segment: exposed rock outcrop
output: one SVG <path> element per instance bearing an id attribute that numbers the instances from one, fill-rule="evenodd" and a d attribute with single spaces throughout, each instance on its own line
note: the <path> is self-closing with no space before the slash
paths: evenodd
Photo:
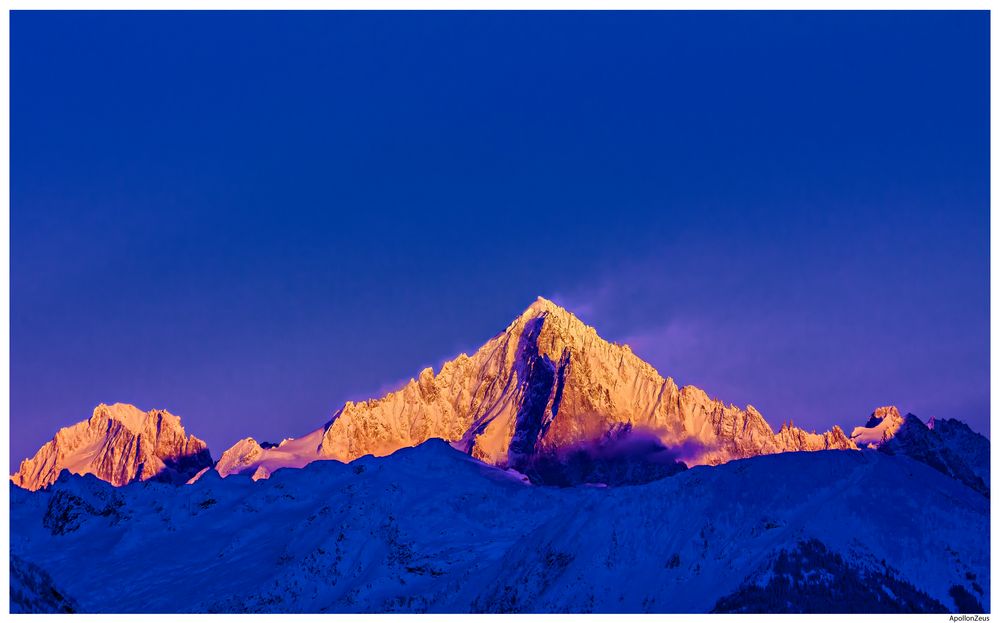
<path id="1" fill-rule="evenodd" d="M 879 446 L 879 451 L 888 454 L 907 456 L 925 464 L 959 481 L 984 495 L 989 496 L 989 441 L 984 437 L 972 431 L 965 424 L 955 420 L 931 420 L 931 426 L 925 424 L 913 414 L 907 414 L 902 423 L 891 438 Z"/>
<path id="2" fill-rule="evenodd" d="M 928 428 L 936 434 L 943 444 L 963 459 L 973 473 L 988 486 L 990 482 L 990 440 L 974 431 L 965 423 L 956 419 L 945 419 L 931 418 L 928 422 Z"/>
<path id="3" fill-rule="evenodd" d="M 895 406 L 884 406 L 878 408 L 873 412 L 865 425 L 853 428 L 851 439 L 858 447 L 877 448 L 892 438 L 903 424 L 904 420 Z"/>
<path id="4" fill-rule="evenodd" d="M 374 400 L 346 403 L 323 428 L 273 444 L 246 437 L 224 452 L 211 472 L 216 477 L 244 473 L 259 481 L 284 467 L 300 467 L 317 460 L 351 461 L 365 455 L 383 456 L 437 438 L 484 462 L 521 471 L 537 482 L 639 482 L 674 473 L 686 465 L 714 464 L 766 454 L 801 451 L 874 449 L 911 456 L 989 495 L 989 441 L 956 420 L 931 420 L 929 426 L 889 405 L 875 409 L 865 426 L 856 427 L 849 438 L 837 425 L 824 433 L 808 432 L 788 422 L 776 434 L 755 407 L 727 405 L 694 386 L 679 387 L 633 353 L 628 346 L 607 342 L 570 312 L 540 297 L 507 327 L 470 356 L 463 354 L 444 364 L 438 374 L 428 367 L 401 389 Z M 12 476 L 13 483 L 33 491 L 54 482 L 61 471 L 93 475 L 116 486 L 154 478 L 178 483 L 199 481 L 213 465 L 205 443 L 185 433 L 177 417 L 162 409 L 144 412 L 128 404 L 101 405 L 89 420 L 61 430 Z M 642 458 L 628 454 L 634 448 L 642 449 Z"/>
<path id="5" fill-rule="evenodd" d="M 807 432 L 790 424 L 784 424 L 775 436 L 775 441 L 779 452 L 800 451 L 837 450 L 857 449 L 857 445 L 850 439 L 846 435 L 840 427 L 835 425 L 828 431 L 821 434 L 813 432 Z"/>
<path id="6" fill-rule="evenodd" d="M 215 466 L 216 471 L 224 477 L 234 473 L 238 473 L 256 464 L 263 454 L 265 449 L 254 439 L 249 437 L 239 441 L 221 455 Z"/>
<path id="7" fill-rule="evenodd" d="M 205 467 L 212 465 L 212 459 L 205 443 L 193 435 L 187 436 L 178 417 L 164 410 L 143 411 L 131 405 L 117 403 L 113 405 L 99 404 L 90 419 L 62 429 L 31 458 L 21 462 L 19 470 L 10 478 L 16 485 L 33 491 L 53 483 L 64 469 L 76 474 L 91 474 L 118 487 L 134 481 L 153 479 L 183 483 Z"/>
<path id="8" fill-rule="evenodd" d="M 503 331 L 470 356 L 464 354 L 444 364 L 438 375 L 428 368 L 400 390 L 379 399 L 344 405 L 322 436 L 321 455 L 346 462 L 367 454 L 384 455 L 438 436 L 485 462 L 514 467 L 530 453 L 591 441 L 621 425 L 654 432 L 666 447 L 685 447 L 684 460 L 690 464 L 715 464 L 738 458 L 785 451 L 857 447 L 838 429 L 818 435 L 788 426 L 777 435 L 753 406 L 742 409 L 711 398 L 694 386 L 679 387 L 633 353 L 627 345 L 609 343 L 571 313 L 541 297 Z"/>

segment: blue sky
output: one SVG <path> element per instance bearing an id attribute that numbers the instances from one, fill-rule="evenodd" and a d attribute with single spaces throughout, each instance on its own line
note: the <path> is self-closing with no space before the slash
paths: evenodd
<path id="1" fill-rule="evenodd" d="M 364 398 L 487 340 L 540 294 L 562 302 L 609 339 L 628 342 L 661 372 L 730 402 L 755 405 L 774 426 L 789 418 L 808 428 L 859 425 L 874 407 L 891 403 L 924 417 L 960 417 L 984 433 L 988 427 L 989 13 L 683 13 L 131 13 L 13 12 L 11 19 L 11 459 L 14 466 L 64 425 L 86 418 L 97 403 L 119 401 L 172 410 L 218 454 L 241 436 L 272 440 L 313 430 L 347 399 Z"/>

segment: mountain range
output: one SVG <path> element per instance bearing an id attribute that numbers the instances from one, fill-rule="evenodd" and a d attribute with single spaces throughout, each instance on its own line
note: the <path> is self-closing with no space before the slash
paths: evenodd
<path id="1" fill-rule="evenodd" d="M 325 425 L 302 437 L 268 445 L 247 437 L 222 453 L 214 468 L 224 476 L 245 471 L 263 478 L 281 467 L 299 467 L 319 459 L 349 461 L 368 454 L 381 457 L 436 437 L 487 464 L 525 470 L 538 457 L 609 435 L 639 435 L 654 438 L 688 465 L 717 464 L 734 459 L 786 451 L 858 448 L 837 425 L 820 435 L 786 424 L 776 433 L 752 405 L 742 409 L 713 398 L 695 386 L 678 387 L 672 378 L 665 378 L 625 346 L 607 342 L 570 312 L 540 297 L 501 332 L 470 356 L 463 354 L 443 365 L 437 374 L 429 367 L 399 390 L 376 399 L 346 403 Z M 109 456 L 121 455 L 132 437 L 108 437 L 99 450 L 106 419 L 123 424 L 114 428 L 133 432 L 139 424 L 164 421 L 170 440 L 184 437 L 179 420 L 163 410 L 143 414 L 130 405 L 99 405 L 90 420 L 61 431 L 14 475 L 14 483 L 33 490 L 53 482 L 61 469 L 92 474 L 115 485 L 144 477 L 137 466 L 177 460 L 178 452 L 188 452 L 185 467 L 207 467 L 199 440 L 187 448 L 146 445 L 124 472 Z"/>
<path id="2" fill-rule="evenodd" d="M 272 443 L 243 438 L 213 461 L 206 446 L 166 410 L 143 411 L 129 404 L 99 405 L 89 419 L 61 430 L 12 476 L 12 604 L 25 611 L 211 611 L 307 612 L 432 611 L 436 612 L 979 611 L 989 608 L 989 441 L 959 421 L 901 416 L 896 407 L 880 407 L 849 435 L 837 426 L 819 434 L 784 423 L 776 433 L 756 409 L 725 404 L 695 386 L 679 387 L 623 345 L 609 343 L 567 310 L 541 297 L 478 350 L 446 362 L 437 373 L 428 367 L 400 390 L 363 402 L 349 402 L 308 435 Z M 103 585 L 119 587 L 123 577 L 138 588 L 124 598 Z M 159 553 L 154 567 L 137 563 L 143 550 Z M 244 571 L 227 578 L 218 565 L 235 565 Z M 99 572 L 79 573 L 85 564 L 99 563 Z M 932 517 L 935 530 L 922 530 L 921 520 Z"/>

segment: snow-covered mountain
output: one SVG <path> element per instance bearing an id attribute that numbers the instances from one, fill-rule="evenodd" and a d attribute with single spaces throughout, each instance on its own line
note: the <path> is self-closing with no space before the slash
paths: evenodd
<path id="1" fill-rule="evenodd" d="M 956 419 L 944 419 L 932 418 L 927 422 L 927 427 L 934 432 L 941 444 L 946 447 L 954 454 L 962 458 L 964 462 L 975 475 L 989 486 L 990 480 L 990 444 L 988 439 L 972 430 L 967 424 Z"/>
<path id="2" fill-rule="evenodd" d="M 154 477 L 180 483 L 200 479 L 211 465 L 221 476 L 248 473 L 256 480 L 268 478 L 277 468 L 300 468 L 316 460 L 351 461 L 363 455 L 383 456 L 437 437 L 483 462 L 524 472 L 534 481 L 563 484 L 586 482 L 645 482 L 689 466 L 782 452 L 869 448 L 914 457 L 988 495 L 988 441 L 953 419 L 928 427 L 892 406 L 877 408 L 865 425 L 854 428 L 849 439 L 837 425 L 825 433 L 808 432 L 784 423 L 776 434 L 756 408 L 727 405 L 693 386 L 678 387 L 624 346 L 607 342 L 568 311 L 540 297 L 510 324 L 471 356 L 464 354 L 444 364 L 436 375 L 429 367 L 399 391 L 359 403 L 349 402 L 326 424 L 303 436 L 268 445 L 247 437 L 228 449 L 213 466 L 206 445 L 193 435 L 187 438 L 178 418 L 165 411 L 143 412 L 130 405 L 99 405 L 90 419 L 61 430 L 12 476 L 13 483 L 32 490 L 49 485 L 64 468 L 76 474 L 90 473 L 117 486 Z M 904 426 L 908 417 L 917 422 L 913 427 Z"/>
<path id="3" fill-rule="evenodd" d="M 895 406 L 879 407 L 873 412 L 865 426 L 854 428 L 851 438 L 859 447 L 879 451 L 883 453 L 903 455 L 926 464 L 947 475 L 988 496 L 990 491 L 989 466 L 990 443 L 988 439 L 972 430 L 964 423 L 954 419 L 930 419 L 926 424 L 913 414 L 901 415 Z"/>
<path id="4" fill-rule="evenodd" d="M 902 425 L 904 420 L 896 406 L 886 406 L 878 408 L 873 412 L 864 426 L 854 427 L 850 439 L 859 447 L 864 447 L 876 449 L 893 437 Z"/>
<path id="5" fill-rule="evenodd" d="M 679 387 L 634 354 L 627 345 L 608 343 L 571 313 L 540 297 L 505 329 L 470 356 L 464 354 L 444 364 L 436 375 L 429 367 L 400 390 L 370 401 L 346 403 L 326 424 L 301 437 L 267 445 L 247 437 L 225 451 L 213 468 L 222 476 L 246 472 L 256 480 L 268 478 L 276 469 L 304 466 L 318 460 L 350 461 L 367 454 L 383 456 L 437 437 L 483 462 L 524 472 L 537 482 L 620 482 L 624 478 L 643 482 L 689 465 L 718 464 L 734 459 L 789 451 L 870 448 L 911 455 L 952 475 L 968 472 L 953 455 L 972 456 L 977 469 L 988 463 L 988 441 L 959 424 L 943 423 L 956 450 L 931 451 L 889 443 L 905 423 L 895 406 L 880 407 L 848 438 L 837 425 L 825 433 L 808 432 L 791 424 L 783 424 L 776 434 L 753 406 L 741 409 L 710 397 L 694 386 Z M 91 419 L 62 430 L 11 478 L 16 484 L 33 490 L 53 482 L 61 469 L 92 474 L 116 485 L 154 477 L 181 482 L 201 478 L 211 463 L 205 444 L 193 436 L 186 438 L 178 418 L 165 411 L 143 412 L 130 405 L 99 405 Z M 975 477 L 955 476 L 988 493 L 988 473 L 973 472 Z M 635 448 L 643 448 L 647 458 L 635 456 Z"/>
<path id="6" fill-rule="evenodd" d="M 989 442 L 982 436 L 974 432 L 965 424 L 957 420 L 931 420 L 928 426 L 913 414 L 908 414 L 893 436 L 878 447 L 882 453 L 903 455 L 924 463 L 945 474 L 988 496 L 990 491 L 989 468 Z"/>
<path id="7" fill-rule="evenodd" d="M 819 434 L 784 423 L 776 433 L 753 407 L 728 406 L 695 387 L 678 387 L 622 345 L 608 343 L 570 313 L 541 298 L 474 354 L 460 356 L 382 398 L 346 405 L 311 433 L 274 444 L 243 438 L 213 463 L 206 447 L 166 411 L 144 412 L 129 405 L 99 405 L 90 419 L 60 431 L 11 478 L 11 599 L 14 612 L 979 612 L 989 610 L 989 441 L 957 420 L 921 420 L 882 406 L 848 438 L 839 427 Z"/>
<path id="8" fill-rule="evenodd" d="M 18 470 L 10 479 L 17 485 L 30 490 L 35 490 L 53 483 L 63 469 L 76 474 L 92 474 L 105 481 L 120 486 L 138 480 L 157 479 L 183 483 L 200 470 L 213 465 L 206 443 L 192 435 L 187 436 L 179 418 L 164 410 L 142 411 L 131 405 L 117 403 L 113 405 L 98 405 L 89 419 L 59 430 L 52 440 L 43 445 L 33 457 L 22 461 Z"/>
<path id="9" fill-rule="evenodd" d="M 307 435 L 296 439 L 286 439 L 278 444 L 259 443 L 252 438 L 246 438 L 238 442 L 224 452 L 215 466 L 215 470 L 224 477 L 236 473 L 250 472 L 254 480 L 269 477 L 273 470 L 290 467 L 302 467 L 316 460 L 320 460 L 325 458 L 321 453 L 321 442 L 324 430 L 318 429 Z"/>
<path id="10" fill-rule="evenodd" d="M 349 461 L 368 454 L 380 456 L 436 438 L 447 440 L 463 452 L 490 464 L 524 469 L 538 454 L 549 456 L 559 449 L 590 442 L 625 428 L 655 437 L 687 464 L 716 464 L 738 458 L 788 451 L 857 448 L 839 427 L 818 435 L 786 424 L 776 435 L 762 415 L 749 404 L 744 410 L 709 397 L 703 390 L 692 386 L 678 387 L 672 378 L 665 378 L 624 345 L 609 343 L 567 310 L 540 297 L 502 331 L 470 356 L 463 354 L 443 365 L 437 374 L 429 367 L 400 390 L 365 402 L 347 402 L 327 424 L 302 439 L 320 438 L 319 444 L 306 443 L 266 449 L 247 439 L 226 451 L 229 460 L 219 465 L 219 473 L 256 472 L 262 465 L 268 473 L 283 465 L 299 466 L 319 458 Z"/>
<path id="11" fill-rule="evenodd" d="M 225 478 L 210 470 L 189 487 L 139 481 L 118 489 L 91 476 L 63 476 L 52 486 L 35 493 L 11 486 L 12 609 L 86 612 L 707 612 L 988 612 L 990 608 L 989 500 L 961 482 L 908 457 L 872 451 L 784 453 L 689 469 L 644 485 L 620 487 L 538 487 L 478 461 L 438 440 L 382 458 L 365 457 L 347 465 L 330 460 L 273 472 L 269 479 Z"/>

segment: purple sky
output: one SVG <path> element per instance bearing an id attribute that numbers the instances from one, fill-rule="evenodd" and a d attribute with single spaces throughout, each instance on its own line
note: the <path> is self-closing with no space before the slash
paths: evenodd
<path id="1" fill-rule="evenodd" d="M 891 403 L 922 416 L 959 417 L 986 434 L 989 414 L 989 13 L 349 13 L 15 13 L 11 20 L 11 468 L 64 426 L 86 418 L 99 401 L 173 410 L 217 455 L 242 436 L 274 441 L 319 427 L 346 400 L 370 397 L 487 340 L 540 295 L 559 301 L 610 339 L 627 343 L 663 373 L 732 403 L 755 405 L 775 427 L 788 418 L 809 429 L 859 425 L 876 406 Z"/>

